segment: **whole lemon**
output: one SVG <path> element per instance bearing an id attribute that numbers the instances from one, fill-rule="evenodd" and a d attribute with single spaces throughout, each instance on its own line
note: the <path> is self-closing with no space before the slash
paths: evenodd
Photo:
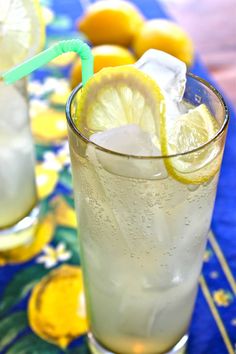
<path id="1" fill-rule="evenodd" d="M 28 306 L 28 315 L 30 326 L 37 335 L 50 342 L 57 344 L 62 348 L 66 348 L 71 341 L 87 331 L 88 327 L 85 309 L 84 295 L 82 273 L 80 267 L 66 265 L 62 265 L 61 267 L 54 270 L 47 276 L 42 279 L 34 288 L 31 295 Z"/>
<path id="2" fill-rule="evenodd" d="M 138 28 L 143 24 L 144 20 L 142 15 L 134 5 L 124 0 L 101 0 L 89 6 L 85 14 L 78 23 L 78 28 L 86 35 L 93 45 L 106 44 L 115 44 L 129 46 Z"/>
<path id="3" fill-rule="evenodd" d="M 193 63 L 194 51 L 193 44 L 191 40 L 187 34 L 180 26 L 173 22 L 169 20 L 161 19 L 154 19 L 148 21 L 140 28 L 135 37 L 132 46 L 137 56 L 140 57 L 146 51 L 151 48 L 161 50 L 166 52 L 172 55 L 185 62 L 189 66 Z"/>
<path id="4" fill-rule="evenodd" d="M 118 66 L 123 65 L 133 64 L 136 60 L 132 53 L 127 49 L 123 47 L 115 45 L 103 45 L 92 48 L 92 52 L 94 59 L 94 72 L 96 73 L 104 67 Z M 82 77 L 81 76 L 81 61 L 79 57 L 72 67 L 71 73 L 70 78 L 71 76 L 71 87 L 73 88 L 78 85 L 81 81 Z"/>

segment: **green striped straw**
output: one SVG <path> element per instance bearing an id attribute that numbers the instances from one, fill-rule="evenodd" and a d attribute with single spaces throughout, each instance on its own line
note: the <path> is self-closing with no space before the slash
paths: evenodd
<path id="1" fill-rule="evenodd" d="M 14 83 L 16 81 L 26 76 L 47 63 L 64 53 L 71 52 L 76 52 L 80 56 L 82 63 L 82 81 L 83 87 L 89 79 L 94 73 L 93 68 L 93 56 L 90 48 L 87 44 L 82 41 L 78 39 L 73 39 L 71 40 L 61 41 L 46 50 L 31 58 L 19 65 L 3 74 L 2 76 L 4 81 L 8 84 Z"/>

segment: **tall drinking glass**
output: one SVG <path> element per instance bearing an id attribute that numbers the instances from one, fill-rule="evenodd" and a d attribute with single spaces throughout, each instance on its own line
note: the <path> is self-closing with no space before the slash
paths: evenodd
<path id="1" fill-rule="evenodd" d="M 188 329 L 193 309 L 208 231 L 210 226 L 215 197 L 219 171 L 207 180 L 203 178 L 198 184 L 185 183 L 174 176 L 171 170 L 165 167 L 188 164 L 188 169 L 182 173 L 204 176 L 207 171 L 214 170 L 216 165 L 220 166 L 223 153 L 228 121 L 228 111 L 221 96 L 209 83 L 189 73 L 184 98 L 186 105 L 197 106 L 203 102 L 213 114 L 219 128 L 216 136 L 199 148 L 178 155 L 153 157 L 131 156 L 105 149 L 90 141 L 90 131 L 86 135 L 78 130 L 75 124 L 80 87 L 73 91 L 68 101 L 66 109 L 74 189 L 75 202 L 79 224 L 79 238 L 85 287 L 87 309 L 90 325 L 89 342 L 93 353 L 146 354 L 169 353 L 180 353 L 186 345 Z"/>
<path id="2" fill-rule="evenodd" d="M 13 85 L 7 85 L 2 81 L 0 81 L 0 254 L 17 247 L 22 246 L 32 241 L 38 214 L 36 185 L 35 178 L 34 146 L 30 126 L 26 79 L 22 79 Z"/>

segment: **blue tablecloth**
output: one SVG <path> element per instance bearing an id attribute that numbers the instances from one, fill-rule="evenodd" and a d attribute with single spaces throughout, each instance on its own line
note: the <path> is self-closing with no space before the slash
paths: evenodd
<path id="1" fill-rule="evenodd" d="M 41 279 L 55 268 L 60 267 L 65 263 L 72 267 L 80 264 L 79 252 L 77 246 L 70 170 L 68 156 L 68 148 L 65 137 L 66 132 L 60 134 L 56 131 L 49 136 L 44 132 L 40 135 L 38 130 L 42 129 L 35 124 L 34 133 L 37 140 L 36 150 L 37 156 L 37 177 L 44 213 L 39 244 L 23 252 L 11 253 L 0 259 L 0 354 L 14 354 L 63 353 L 59 346 L 47 343 L 33 332 L 27 316 L 29 309 L 28 303 L 31 291 Z M 214 354 L 235 353 L 236 339 L 236 304 L 235 300 L 236 290 L 235 276 L 236 270 L 236 170 L 235 166 L 236 156 L 236 118 L 229 102 L 231 117 L 212 225 L 213 231 L 210 235 L 204 259 L 204 265 L 195 309 L 190 330 L 190 337 L 187 350 L 188 354 Z M 37 114 L 43 122 L 42 113 L 48 114 L 50 120 L 52 112 L 56 113 L 56 118 L 62 123 L 63 107 L 58 86 L 65 86 L 69 71 L 70 63 L 69 58 L 67 62 L 49 65 L 32 75 L 30 87 L 31 97 L 31 112 L 37 123 Z M 75 21 L 83 11 L 83 5 L 88 1 L 68 0 L 43 0 L 42 4 L 48 21 L 47 32 L 47 45 L 61 38 L 69 38 L 78 36 L 75 31 Z M 135 0 L 134 2 L 141 10 L 146 18 L 163 17 L 169 17 L 156 0 Z M 64 352 L 71 354 L 89 352 L 82 334 L 68 346 Z M 197 58 L 191 71 L 215 84 L 201 61 Z M 52 249 L 56 255 L 56 261 L 47 268 L 45 258 L 49 253 Z M 65 257 L 60 258 L 60 246 Z M 48 241 L 51 248 L 44 248 Z M 56 79 L 50 81 L 51 76 Z M 45 177 L 49 182 L 45 182 Z"/>

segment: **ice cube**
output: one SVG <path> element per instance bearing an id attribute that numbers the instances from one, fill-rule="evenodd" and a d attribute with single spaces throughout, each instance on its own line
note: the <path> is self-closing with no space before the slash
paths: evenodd
<path id="1" fill-rule="evenodd" d="M 142 130 L 138 125 L 133 124 L 131 125 L 126 125 L 108 130 L 103 132 L 93 134 L 90 138 L 94 143 L 104 148 L 120 153 L 137 156 L 156 156 L 160 155 L 160 151 L 153 142 L 150 134 Z M 160 159 L 148 159 L 130 158 L 127 156 L 122 156 L 103 151 L 96 149 L 96 158 L 106 171 L 122 176 L 138 178 L 152 179 L 167 178 L 167 173 L 163 161 Z M 89 146 L 87 153 L 92 163 L 97 165 L 97 161 L 94 161 L 94 146 Z"/>
<path id="2" fill-rule="evenodd" d="M 144 72 L 154 79 L 161 89 L 166 97 L 167 96 L 177 102 L 181 101 L 184 93 L 186 81 L 186 67 L 185 63 L 176 58 L 171 55 L 159 50 L 151 49 L 146 51 L 142 57 L 134 64 L 135 67 Z"/>
<path id="3" fill-rule="evenodd" d="M 151 156 L 160 155 L 160 152 L 157 148 L 153 143 L 151 137 L 149 133 L 143 131 L 138 125 L 134 124 L 129 124 L 123 126 L 107 130 L 108 131 L 101 132 L 94 134 L 89 139 L 98 145 L 99 145 L 110 150 L 126 154 L 140 156 Z"/>

